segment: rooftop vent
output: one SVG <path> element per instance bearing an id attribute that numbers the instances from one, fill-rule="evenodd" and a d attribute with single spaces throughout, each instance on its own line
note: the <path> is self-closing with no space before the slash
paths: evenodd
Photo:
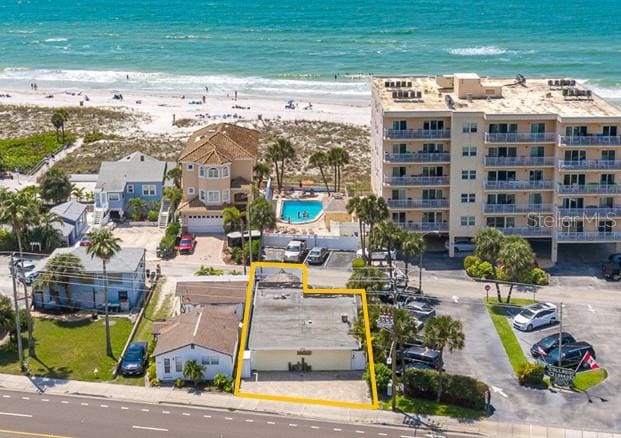
<path id="1" fill-rule="evenodd" d="M 344 313 L 342 314 L 341 315 L 341 321 L 344 323 L 348 323 L 348 315 Z"/>
<path id="2" fill-rule="evenodd" d="M 445 102 L 448 107 L 452 109 L 453 107 L 454 109 L 454 102 L 453 98 L 449 95 L 445 95 Z"/>

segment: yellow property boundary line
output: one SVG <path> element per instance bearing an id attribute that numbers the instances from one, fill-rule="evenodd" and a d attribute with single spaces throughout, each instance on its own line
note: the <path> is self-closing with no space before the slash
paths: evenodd
<path id="1" fill-rule="evenodd" d="M 253 262 L 250 267 L 246 297 L 243 322 L 237 358 L 237 368 L 234 389 L 234 394 L 239 397 L 273 401 L 278 401 L 362 409 L 377 409 L 379 405 L 375 375 L 375 368 L 372 349 L 372 342 L 366 294 L 365 289 L 346 289 L 342 288 L 328 289 L 312 289 L 308 287 L 308 270 L 305 264 L 292 264 L 277 262 Z M 249 322 L 252 303 L 252 297 L 256 269 L 261 267 L 270 268 L 295 269 L 302 271 L 303 294 L 329 294 L 334 295 L 338 294 L 361 295 L 362 307 L 365 324 L 365 334 L 367 349 L 368 364 L 371 381 L 372 404 L 293 397 L 265 394 L 249 393 L 240 391 L 242 369 L 243 371 L 243 356 L 248 338 Z"/>

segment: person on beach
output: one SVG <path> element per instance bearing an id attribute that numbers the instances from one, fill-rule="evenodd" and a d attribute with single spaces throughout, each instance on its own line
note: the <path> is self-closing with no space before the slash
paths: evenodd
<path id="1" fill-rule="evenodd" d="M 206 102 L 206 97 L 204 94 L 202 97 L 203 104 L 207 103 Z"/>
<path id="2" fill-rule="evenodd" d="M 36 83 L 34 83 L 34 90 L 37 91 L 38 89 L 38 87 Z"/>
<path id="3" fill-rule="evenodd" d="M 235 90 L 234 95 L 234 100 L 237 101 L 237 98 L 238 94 L 237 90 Z"/>
<path id="4" fill-rule="evenodd" d="M 205 87 L 206 93 L 208 93 L 208 87 L 207 86 Z"/>
<path id="5" fill-rule="evenodd" d="M 176 116 L 173 112 L 172 119 L 172 125 L 174 126 L 176 122 Z"/>
<path id="6" fill-rule="evenodd" d="M 126 80 L 129 81 L 130 79 L 128 73 L 126 76 Z"/>

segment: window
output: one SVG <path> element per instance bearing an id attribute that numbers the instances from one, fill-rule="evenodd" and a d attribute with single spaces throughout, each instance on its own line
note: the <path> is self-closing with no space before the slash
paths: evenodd
<path id="1" fill-rule="evenodd" d="M 393 144 L 392 147 L 392 152 L 395 154 L 403 154 L 407 153 L 407 145 L 403 143 L 398 143 L 400 144 Z"/>
<path id="2" fill-rule="evenodd" d="M 476 170 L 462 170 L 462 180 L 475 180 L 476 178 Z"/>
<path id="3" fill-rule="evenodd" d="M 509 227 L 515 227 L 515 218 L 513 217 L 504 217 L 500 216 L 502 217 L 488 217 L 486 221 L 487 226 L 492 227 L 502 228 Z"/>
<path id="4" fill-rule="evenodd" d="M 545 155 L 545 148 L 542 146 L 531 146 L 529 151 L 530 155 L 530 157 L 544 157 Z"/>
<path id="5" fill-rule="evenodd" d="M 164 358 L 164 372 L 165 374 L 169 374 L 170 372 L 170 359 L 168 358 Z"/>
<path id="6" fill-rule="evenodd" d="M 462 149 L 462 156 L 467 157 L 473 157 L 477 155 L 477 150 L 475 146 L 464 146 Z"/>
<path id="7" fill-rule="evenodd" d="M 118 294 L 118 298 L 120 303 L 126 303 L 128 300 L 128 292 L 126 291 L 119 291 Z"/>
<path id="8" fill-rule="evenodd" d="M 120 196 L 119 193 L 108 193 L 108 200 L 111 201 L 118 201 L 120 200 Z"/>
<path id="9" fill-rule="evenodd" d="M 205 167 L 201 166 L 199 168 L 199 177 L 201 178 L 205 178 L 206 174 L 205 169 Z"/>
<path id="10" fill-rule="evenodd" d="M 395 130 L 407 130 L 407 121 L 403 120 L 397 120 L 392 122 L 392 129 Z"/>
<path id="11" fill-rule="evenodd" d="M 209 356 L 202 356 L 201 359 L 201 364 L 204 365 L 219 365 L 219 357 L 215 355 L 211 356 L 207 355 Z"/>
<path id="12" fill-rule="evenodd" d="M 461 224 L 461 226 L 474 226 L 475 224 L 475 217 L 473 216 L 461 216 L 460 220 Z"/>
<path id="13" fill-rule="evenodd" d="M 229 191 L 227 190 L 223 190 L 222 193 L 222 201 L 224 202 L 228 202 L 229 200 Z"/>
<path id="14" fill-rule="evenodd" d="M 229 175 L 229 170 L 227 166 L 224 166 L 222 169 L 222 176 L 224 177 L 228 177 Z"/>
<path id="15" fill-rule="evenodd" d="M 518 125 L 514 123 L 506 124 L 508 123 L 502 123 L 498 124 L 490 124 L 489 127 L 489 132 L 493 134 L 496 133 L 517 133 L 518 129 Z"/>
<path id="16" fill-rule="evenodd" d="M 566 136 L 586 136 L 588 135 L 587 126 L 567 126 L 566 129 Z"/>
<path id="17" fill-rule="evenodd" d="M 200 200 L 202 201 L 206 201 L 206 192 L 204 190 L 200 190 L 199 197 Z"/>
<path id="18" fill-rule="evenodd" d="M 192 163 L 188 163 L 186 166 L 187 171 L 193 171 L 194 169 L 194 165 Z"/>
<path id="19" fill-rule="evenodd" d="M 132 184 L 128 184 L 127 187 L 127 193 L 134 193 L 134 185 Z"/>
<path id="20" fill-rule="evenodd" d="M 610 161 L 615 161 L 616 157 L 615 151 L 613 150 L 603 150 L 601 153 L 601 159 L 605 161 L 607 160 Z"/>
<path id="21" fill-rule="evenodd" d="M 500 147 L 496 148 L 490 148 L 489 151 L 489 157 L 516 157 L 517 155 L 517 148 L 513 147 Z"/>
<path id="22" fill-rule="evenodd" d="M 219 202 L 220 200 L 220 192 L 216 191 L 209 191 L 208 194 L 208 202 Z"/>
<path id="23" fill-rule="evenodd" d="M 464 122 L 463 126 L 462 127 L 462 132 L 465 133 L 476 133 L 478 129 L 478 127 L 477 123 L 473 122 Z"/>
<path id="24" fill-rule="evenodd" d="M 190 195 L 194 195 L 195 193 L 195 188 L 193 187 L 188 187 L 187 190 L 187 194 Z"/>
<path id="25" fill-rule="evenodd" d="M 183 359 L 180 357 L 175 357 L 175 371 L 178 372 L 178 373 L 183 371 Z"/>
<path id="26" fill-rule="evenodd" d="M 219 178 L 219 172 L 217 168 L 211 167 L 213 168 L 209 168 L 207 172 L 207 177 L 210 178 Z"/>
<path id="27" fill-rule="evenodd" d="M 475 203 L 476 201 L 476 194 L 474 193 L 462 193 L 461 196 L 461 202 L 464 203 Z"/>
<path id="28" fill-rule="evenodd" d="M 155 196 L 156 194 L 156 186 L 154 185 L 143 185 L 142 188 L 142 194 L 145 196 Z"/>
<path id="29" fill-rule="evenodd" d="M 430 144 L 425 143 L 424 145 L 423 143 L 423 152 L 426 153 L 442 153 L 443 151 L 444 145 L 440 143 L 441 144 L 429 143 Z"/>
<path id="30" fill-rule="evenodd" d="M 531 133 L 536 134 L 541 134 L 545 133 L 545 123 L 532 123 L 531 126 Z"/>
<path id="31" fill-rule="evenodd" d="M 425 120 L 423 123 L 423 129 L 426 130 L 443 130 L 444 128 L 444 121 L 440 120 Z"/>
<path id="32" fill-rule="evenodd" d="M 617 136 L 617 126 L 603 126 L 602 131 L 602 135 L 605 136 Z"/>

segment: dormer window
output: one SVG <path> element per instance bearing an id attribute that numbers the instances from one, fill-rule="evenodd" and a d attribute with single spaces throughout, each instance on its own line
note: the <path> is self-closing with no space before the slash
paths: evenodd
<path id="1" fill-rule="evenodd" d="M 219 173 L 218 168 L 212 167 L 208 169 L 207 173 L 207 177 L 210 178 L 219 178 Z"/>
<path id="2" fill-rule="evenodd" d="M 229 175 L 229 170 L 227 166 L 224 166 L 222 169 L 222 176 L 224 177 L 228 177 Z"/>

